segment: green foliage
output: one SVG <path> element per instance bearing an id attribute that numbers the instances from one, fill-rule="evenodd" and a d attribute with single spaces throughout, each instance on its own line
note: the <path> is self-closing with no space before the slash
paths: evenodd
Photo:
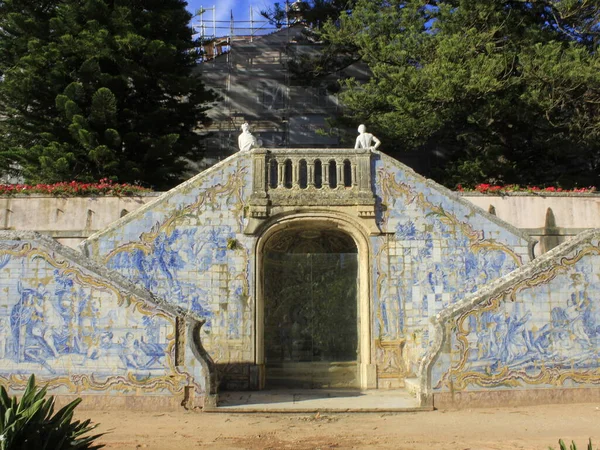
<path id="1" fill-rule="evenodd" d="M 273 6 L 261 11 L 261 15 L 270 21 L 269 22 L 279 28 L 286 24 L 289 20 L 290 24 L 300 21 L 305 24 L 316 28 L 330 20 L 336 20 L 342 12 L 351 10 L 356 1 L 354 0 L 309 0 L 307 1 L 293 2 L 287 12 L 285 2 L 275 2 Z"/>
<path id="2" fill-rule="evenodd" d="M 206 91 L 195 68 L 198 54 L 189 24 L 190 17 L 183 0 L 145 1 L 73 0 L 51 0 L 44 2 L 29 0 L 7 0 L 0 3 L 0 131 L 4 137 L 0 144 L 0 171 L 10 172 L 19 166 L 28 182 L 45 183 L 73 180 L 88 182 L 106 177 L 124 182 L 138 182 L 161 189 L 172 187 L 180 181 L 188 159 L 197 160 L 203 152 L 203 137 L 199 131 L 207 122 L 205 112 L 215 95 Z"/>
<path id="3" fill-rule="evenodd" d="M 321 36 L 331 47 L 326 53 L 333 54 L 339 47 L 365 62 L 373 74 L 365 84 L 352 79 L 343 80 L 344 91 L 339 95 L 347 111 L 341 123 L 355 125 L 364 121 L 384 143 L 384 151 L 393 154 L 406 150 L 417 150 L 433 158 L 436 179 L 450 186 L 470 186 L 480 183 L 538 185 L 550 184 L 565 187 L 598 185 L 600 181 L 600 58 L 598 52 L 600 11 L 597 0 L 526 2 L 511 0 L 484 2 L 476 0 L 359 0 L 351 12 L 342 14 L 337 22 L 328 22 Z"/>
<path id="4" fill-rule="evenodd" d="M 567 446 L 561 438 L 559 441 L 560 450 L 577 450 L 577 447 L 574 441 L 572 441 L 568 448 Z M 588 450 L 593 450 L 591 438 L 590 438 L 588 442 L 587 449 Z M 552 450 L 552 446 L 548 449 Z"/>
<path id="5" fill-rule="evenodd" d="M 54 400 L 52 396 L 46 398 L 46 386 L 37 391 L 35 384 L 35 378 L 32 374 L 20 401 L 15 397 L 10 398 L 4 387 L 0 387 L 0 450 L 32 450 L 51 449 L 55 450 L 78 449 L 98 449 L 104 446 L 93 443 L 101 434 L 84 436 L 97 427 L 97 425 L 91 425 L 90 420 L 82 421 L 73 421 L 73 412 L 76 406 L 80 403 L 81 399 L 74 400 L 54 414 Z"/>

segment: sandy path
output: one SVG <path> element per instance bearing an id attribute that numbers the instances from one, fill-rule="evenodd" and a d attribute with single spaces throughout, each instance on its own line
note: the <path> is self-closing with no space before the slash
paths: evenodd
<path id="1" fill-rule="evenodd" d="M 98 430 L 110 433 L 100 439 L 108 449 L 128 449 L 171 450 L 203 448 L 220 449 L 395 449 L 546 449 L 550 446 L 558 450 L 558 439 L 574 440 L 580 450 L 586 449 L 587 440 L 591 437 L 595 449 L 600 447 L 600 407 L 593 404 L 553 405 L 514 408 L 477 409 L 466 411 L 443 411 L 391 414 L 326 414 L 322 415 L 252 414 L 215 414 L 183 411 L 175 413 L 79 411 L 78 418 L 89 418 L 101 424 Z"/>

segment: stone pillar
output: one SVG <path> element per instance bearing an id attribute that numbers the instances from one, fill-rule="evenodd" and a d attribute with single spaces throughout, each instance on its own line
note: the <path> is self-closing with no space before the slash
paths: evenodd
<path id="1" fill-rule="evenodd" d="M 267 180 L 267 166 L 266 162 L 267 150 L 262 149 L 258 149 L 253 152 L 253 196 L 256 196 L 260 198 L 266 198 Z"/>
<path id="2" fill-rule="evenodd" d="M 253 161 L 252 184 L 253 192 L 249 201 L 249 214 L 250 218 L 264 218 L 268 216 L 268 207 L 269 203 L 267 189 L 268 191 L 268 169 L 270 166 L 270 162 L 268 158 L 268 151 L 265 149 L 255 149 L 253 152 Z"/>
<path id="3" fill-rule="evenodd" d="M 370 196 L 368 197 L 373 197 L 371 186 L 371 163 L 370 165 L 371 155 L 370 150 L 367 149 L 357 154 L 357 181 L 359 192 L 362 196 L 364 194 Z"/>

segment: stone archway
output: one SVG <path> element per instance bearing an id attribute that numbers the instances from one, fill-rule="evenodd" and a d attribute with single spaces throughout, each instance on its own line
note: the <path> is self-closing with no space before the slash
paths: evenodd
<path id="1" fill-rule="evenodd" d="M 283 253 L 293 253 L 306 255 L 316 251 L 320 254 L 354 254 L 356 272 L 355 279 L 356 293 L 354 301 L 356 315 L 354 320 L 356 347 L 355 372 L 356 378 L 352 386 L 363 388 L 376 388 L 376 368 L 371 362 L 371 315 L 369 253 L 369 242 L 366 233 L 353 223 L 351 219 L 342 214 L 313 212 L 293 214 L 286 217 L 274 218 L 265 225 L 256 246 L 256 319 L 255 361 L 260 371 L 258 388 L 265 388 L 267 381 L 267 353 L 275 348 L 281 353 L 281 346 L 291 344 L 279 342 L 275 347 L 265 342 L 265 335 L 273 339 L 274 333 L 265 329 L 265 320 L 272 320 L 272 314 L 267 314 L 265 308 L 269 307 L 269 283 L 265 283 L 265 270 L 271 262 L 268 255 L 279 249 Z M 316 387 L 324 383 L 315 382 L 312 387 Z M 320 259 L 326 265 L 327 257 Z M 295 347 L 303 345 L 296 342 Z M 283 339 L 287 338 L 283 332 Z M 288 316 L 288 321 L 293 322 Z"/>

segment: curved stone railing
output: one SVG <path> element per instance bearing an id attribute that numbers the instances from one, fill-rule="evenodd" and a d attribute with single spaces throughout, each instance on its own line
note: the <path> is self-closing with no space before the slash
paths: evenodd
<path id="1" fill-rule="evenodd" d="M 270 208 L 281 206 L 363 206 L 361 215 L 369 217 L 374 214 L 375 199 L 372 188 L 371 173 L 371 151 L 367 149 L 254 149 L 253 154 L 253 195 L 250 201 L 250 215 L 254 218 L 268 217 Z"/>

